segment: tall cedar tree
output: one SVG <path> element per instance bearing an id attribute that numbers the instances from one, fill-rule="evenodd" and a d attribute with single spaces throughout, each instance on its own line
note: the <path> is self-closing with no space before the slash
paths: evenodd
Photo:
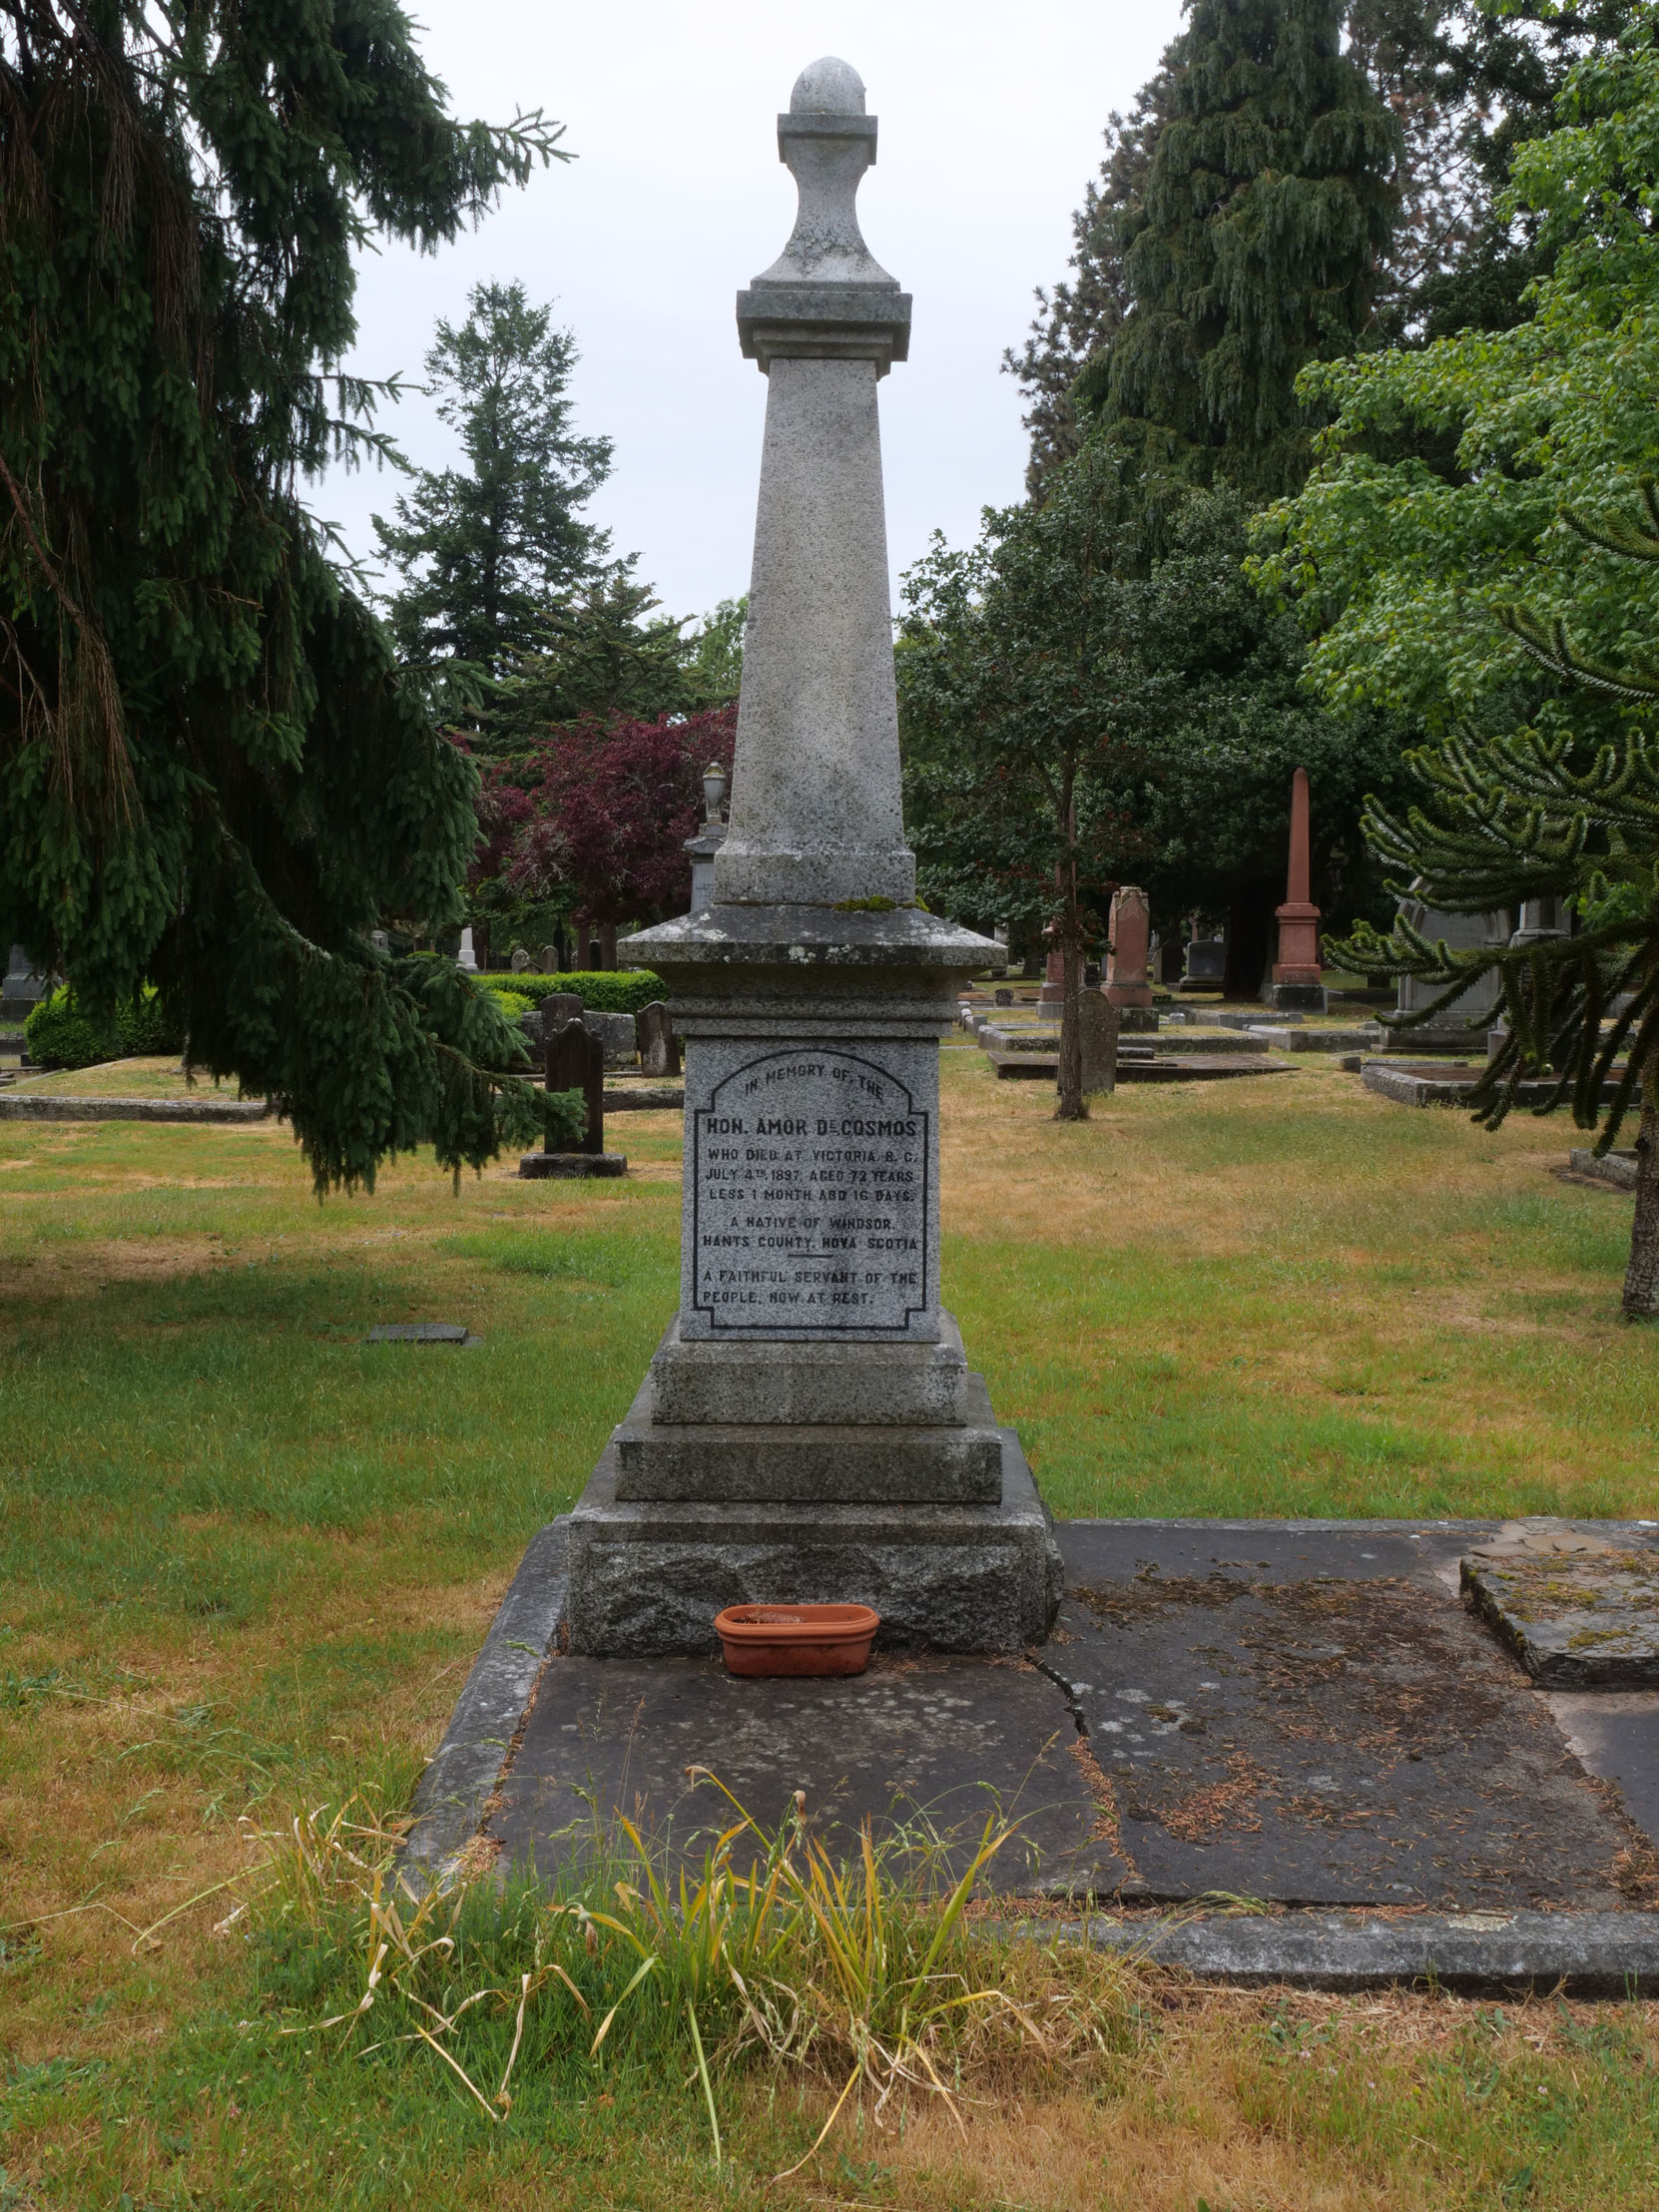
<path id="1" fill-rule="evenodd" d="M 1113 113 L 1105 130 L 1106 155 L 1096 181 L 1086 186 L 1083 206 L 1071 218 L 1074 250 L 1069 263 L 1073 276 L 1035 293 L 1039 311 L 1019 352 L 1005 349 L 1001 368 L 1017 380 L 1026 406 L 1022 419 L 1031 441 L 1026 480 L 1028 494 L 1039 498 L 1049 472 L 1077 454 L 1085 431 L 1071 389 L 1089 360 L 1114 340 L 1131 303 L 1124 252 L 1125 217 L 1141 203 L 1167 86 L 1161 77 L 1142 89 L 1129 118 Z"/>
<path id="2" fill-rule="evenodd" d="M 458 327 L 440 319 L 423 367 L 441 420 L 460 435 L 466 466 L 419 474 L 413 492 L 396 500 L 394 521 L 373 517 L 382 552 L 405 580 L 390 602 L 390 621 L 403 658 L 437 682 L 440 700 L 452 710 L 468 691 L 487 692 L 519 655 L 535 650 L 546 606 L 599 584 L 609 538 L 577 515 L 611 471 L 612 441 L 574 434 L 568 382 L 577 357 L 573 333 L 552 327 L 551 306 L 532 306 L 518 281 L 472 286 L 467 317 Z"/>
<path id="3" fill-rule="evenodd" d="M 1295 489 L 1310 466 L 1310 429 L 1293 385 L 1308 361 L 1351 353 L 1366 330 L 1397 204 L 1398 124 L 1356 63 L 1341 53 L 1342 12 L 1335 0 L 1193 0 L 1189 28 L 1170 50 L 1168 108 L 1157 137 L 1141 205 L 1125 222 L 1126 267 L 1133 307 L 1112 344 L 1079 379 L 1079 399 L 1132 437 L 1150 463 L 1197 481 L 1230 480 L 1253 503 Z"/>
<path id="4" fill-rule="evenodd" d="M 1588 8 L 1560 8 L 1555 0 L 1512 0 L 1500 17 L 1478 0 L 1350 0 L 1347 49 L 1400 125 L 1399 207 L 1379 272 L 1371 333 L 1390 343 L 1411 342 L 1468 328 L 1505 329 L 1521 318 L 1524 286 L 1552 263 L 1532 224 L 1508 216 L 1500 205 L 1516 147 L 1555 128 L 1555 101 L 1577 56 L 1614 50 L 1628 0 L 1599 0 Z M 1071 388 L 1092 358 L 1107 351 L 1130 307 L 1125 233 L 1137 222 L 1161 122 L 1169 111 L 1168 68 L 1139 92 L 1132 115 L 1108 118 L 1105 161 L 1071 220 L 1074 244 L 1068 278 L 1036 292 L 1039 309 L 1021 349 L 1004 353 L 1003 368 L 1020 382 L 1030 443 L 1027 490 L 1038 497 L 1047 471 L 1076 451 L 1084 430 Z"/>
<path id="5" fill-rule="evenodd" d="M 334 568 L 295 491 L 296 479 L 368 440 L 373 389 L 330 374 L 354 338 L 352 255 L 375 231 L 433 250 L 555 154 L 558 129 L 535 114 L 504 128 L 456 124 L 414 49 L 406 16 L 384 0 L 0 0 L 0 768 L 7 800 L 0 848 L 0 942 L 16 938 L 66 970 L 85 1006 L 112 1008 L 153 978 L 188 1031 L 192 1059 L 274 1097 L 304 1145 L 318 1185 L 370 1180 L 381 1157 L 429 1140 L 449 1165 L 482 1162 L 532 1111 L 522 1085 L 500 1094 L 484 1071 L 520 1057 L 499 1013 L 445 962 L 391 962 L 370 939 L 387 913 L 436 929 L 455 916 L 475 833 L 472 772 L 397 676 L 384 632 Z"/>

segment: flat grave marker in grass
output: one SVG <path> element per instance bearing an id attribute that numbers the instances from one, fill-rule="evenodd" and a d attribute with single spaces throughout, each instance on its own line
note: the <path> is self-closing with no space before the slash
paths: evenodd
<path id="1" fill-rule="evenodd" d="M 402 1344 L 467 1346 L 481 1341 L 473 1337 L 465 1324 L 434 1322 L 379 1324 L 370 1330 L 365 1341 L 370 1344 Z"/>

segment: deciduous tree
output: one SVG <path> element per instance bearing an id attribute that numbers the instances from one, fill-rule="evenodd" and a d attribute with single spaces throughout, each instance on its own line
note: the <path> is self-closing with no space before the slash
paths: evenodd
<path id="1" fill-rule="evenodd" d="M 1632 1320 L 1659 1312 L 1659 657 L 1652 651 L 1614 665 L 1571 640 L 1562 622 L 1511 606 L 1505 620 L 1519 647 L 1564 682 L 1619 700 L 1627 717 L 1603 742 L 1584 744 L 1565 724 L 1550 734 L 1529 726 L 1480 742 L 1459 734 L 1410 756 L 1424 804 L 1396 813 L 1374 806 L 1366 829 L 1398 882 L 1436 910 L 1487 914 L 1543 897 L 1561 901 L 1581 922 L 1571 935 L 1457 951 L 1427 939 L 1401 918 L 1387 936 L 1363 926 L 1334 956 L 1370 972 L 1413 974 L 1439 991 L 1418 1018 L 1444 1010 L 1482 974 L 1499 977 L 1507 1035 L 1471 1092 L 1477 1118 L 1495 1127 L 1512 1107 L 1520 1080 L 1556 1070 L 1555 1088 L 1540 1112 L 1569 1100 L 1578 1125 L 1598 1131 L 1597 1152 L 1612 1146 L 1640 1088 L 1636 1202 L 1622 1308 Z M 1659 496 L 1650 478 L 1643 486 L 1645 517 L 1637 524 L 1567 515 L 1567 526 L 1617 560 L 1659 566 Z"/>

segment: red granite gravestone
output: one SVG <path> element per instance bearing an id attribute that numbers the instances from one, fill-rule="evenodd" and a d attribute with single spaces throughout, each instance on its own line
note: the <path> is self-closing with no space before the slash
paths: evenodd
<path id="1" fill-rule="evenodd" d="M 1327 1000 L 1320 963 L 1319 936 L 1320 909 L 1310 901 L 1309 816 L 1310 787 L 1306 770 L 1298 767 L 1293 779 L 1287 897 L 1275 914 L 1279 924 L 1279 958 L 1273 969 L 1273 1003 L 1284 1008 L 1325 1010 Z"/>

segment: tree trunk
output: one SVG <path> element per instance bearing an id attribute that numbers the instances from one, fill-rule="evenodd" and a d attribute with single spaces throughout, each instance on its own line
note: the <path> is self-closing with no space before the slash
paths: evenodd
<path id="1" fill-rule="evenodd" d="M 1227 929 L 1228 938 L 1223 993 L 1226 1000 L 1258 1000 L 1272 954 L 1275 911 L 1280 893 L 1270 883 L 1252 882 L 1238 886 L 1230 896 Z"/>
<path id="2" fill-rule="evenodd" d="M 1063 904 L 1058 926 L 1063 967 L 1063 993 L 1056 1118 L 1067 1122 L 1088 1119 L 1088 1108 L 1082 1085 L 1083 1065 L 1080 1009 L 1083 961 L 1080 920 L 1077 901 L 1075 862 L 1068 859 L 1063 871 Z"/>
<path id="3" fill-rule="evenodd" d="M 1627 1320 L 1647 1319 L 1659 1311 L 1659 1048 L 1650 1053 L 1641 1073 L 1642 1105 L 1636 1148 L 1637 1174 L 1630 1254 L 1623 1288 L 1622 1311 Z"/>

